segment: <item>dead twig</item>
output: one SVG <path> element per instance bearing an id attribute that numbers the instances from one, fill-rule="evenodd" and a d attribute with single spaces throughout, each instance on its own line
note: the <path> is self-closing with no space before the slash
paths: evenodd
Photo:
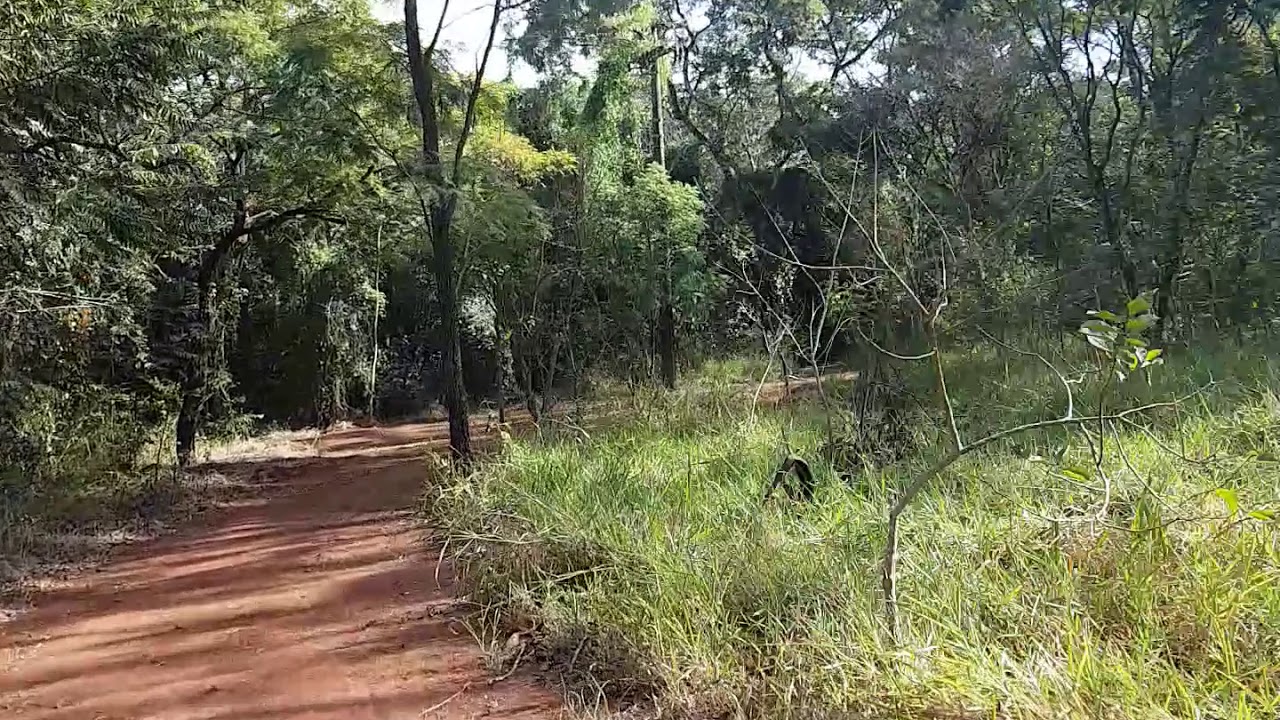
<path id="1" fill-rule="evenodd" d="M 462 688 L 444 700 L 422 711 L 419 715 L 420 718 L 424 718 L 433 713 L 441 709 L 460 696 L 467 692 L 474 683 L 469 680 Z"/>
<path id="2" fill-rule="evenodd" d="M 490 686 L 506 680 L 510 678 L 515 673 L 518 668 L 525 651 L 526 643 L 521 643 L 519 650 L 513 663 L 511 668 L 502 675 L 487 681 Z"/>

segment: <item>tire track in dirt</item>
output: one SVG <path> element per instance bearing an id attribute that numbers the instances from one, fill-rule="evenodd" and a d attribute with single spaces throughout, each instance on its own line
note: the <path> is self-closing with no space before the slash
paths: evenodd
<path id="1" fill-rule="evenodd" d="M 35 599 L 33 610 L 0 627 L 0 717 L 34 720 L 385 720 L 482 718 L 540 720 L 562 716 L 557 697 L 520 675 L 490 686 L 482 655 L 454 607 L 452 569 L 436 555 L 411 516 L 423 475 L 422 454 L 445 443 L 442 424 L 342 430 L 324 435 L 316 457 L 222 463 L 218 470 L 253 478 L 254 498 L 236 503 L 175 534 L 124 548 L 103 566 Z"/>

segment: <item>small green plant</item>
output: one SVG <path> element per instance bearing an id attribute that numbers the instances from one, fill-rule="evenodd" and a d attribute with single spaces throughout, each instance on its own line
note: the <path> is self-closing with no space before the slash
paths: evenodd
<path id="1" fill-rule="evenodd" d="M 1090 319 L 1083 323 L 1080 330 L 1090 345 L 1104 357 L 1112 361 L 1113 369 L 1118 379 L 1124 380 L 1133 372 L 1147 369 L 1162 362 L 1162 349 L 1150 348 L 1144 336 L 1147 330 L 1154 326 L 1158 318 L 1152 313 L 1150 300 L 1145 295 L 1128 301 L 1122 314 L 1106 310 L 1089 310 Z"/>

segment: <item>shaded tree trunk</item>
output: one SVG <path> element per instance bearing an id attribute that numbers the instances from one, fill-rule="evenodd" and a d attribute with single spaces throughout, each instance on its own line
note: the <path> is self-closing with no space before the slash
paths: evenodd
<path id="1" fill-rule="evenodd" d="M 441 323 L 443 389 L 440 397 L 448 413 L 451 455 L 458 460 L 468 460 L 471 455 L 470 429 L 462 368 L 459 301 L 455 265 L 455 249 L 451 232 L 457 199 L 456 176 L 466 138 L 473 120 L 475 100 L 478 95 L 484 67 L 500 15 L 501 4 L 495 4 L 493 24 L 485 54 L 473 84 L 455 156 L 454 178 L 446 179 L 441 156 L 441 130 L 437 112 L 432 61 L 435 45 L 444 22 L 443 14 L 434 37 L 425 52 L 421 43 L 417 0 L 404 0 L 405 35 L 409 69 L 421 133 L 421 149 L 425 179 L 434 186 L 435 192 L 430 200 L 422 198 L 433 251 L 433 265 Z"/>
<path id="2" fill-rule="evenodd" d="M 494 401 L 496 405 L 498 424 L 506 424 L 505 399 L 505 380 L 506 342 L 505 333 L 500 312 L 495 312 L 494 361 Z"/>
<path id="3" fill-rule="evenodd" d="M 195 320 L 192 330 L 194 334 L 193 346 L 186 361 L 181 384 L 181 403 L 175 426 L 177 460 L 180 468 L 188 468 L 195 453 L 197 435 L 199 431 L 200 415 L 204 405 L 210 357 L 209 346 L 211 311 L 211 293 L 203 286 L 199 291 Z"/>
<path id="4" fill-rule="evenodd" d="M 1099 167 L 1088 161 L 1091 185 L 1098 207 L 1100 227 L 1103 239 L 1112 247 L 1116 265 L 1119 272 L 1126 299 L 1136 297 L 1139 292 L 1139 284 L 1137 274 L 1137 268 L 1127 244 L 1127 240 L 1122 235 L 1113 201 L 1111 190 L 1106 181 L 1104 168 Z"/>
<path id="5" fill-rule="evenodd" d="M 437 287 L 438 303 L 441 320 L 442 384 L 441 401 L 447 410 L 451 453 L 455 459 L 465 460 L 471 457 L 471 444 L 469 420 L 462 366 L 460 308 L 457 289 L 454 250 L 451 234 L 452 221 L 457 197 L 450 192 L 432 211 L 430 228 L 434 257 L 434 271 Z"/>
<path id="6" fill-rule="evenodd" d="M 1165 208 L 1166 223 L 1165 232 L 1168 247 L 1162 265 L 1157 289 L 1155 337 L 1165 344 L 1172 339 L 1172 328 L 1176 325 L 1175 311 L 1176 283 L 1185 263 L 1185 227 L 1189 212 L 1192 177 L 1198 159 L 1207 120 L 1205 108 L 1201 105 L 1193 110 L 1198 114 L 1187 131 L 1190 136 L 1181 142 L 1171 137 L 1169 144 L 1171 155 L 1177 163 L 1172 174 L 1170 189 Z M 1176 132 L 1177 119 L 1171 118 L 1163 123 L 1171 127 L 1170 134 Z M 1173 111 L 1162 107 L 1165 115 L 1170 115 Z"/>
<path id="7" fill-rule="evenodd" d="M 662 247 L 662 272 L 660 300 L 657 320 L 656 337 L 662 383 L 667 389 L 675 389 L 677 380 L 676 345 L 676 325 L 671 286 L 672 254 L 669 242 Z M 652 160 L 666 171 L 662 68 L 664 53 L 658 53 L 654 58 L 650 81 Z M 662 39 L 656 25 L 653 34 L 660 45 Z"/>
<path id="8" fill-rule="evenodd" d="M 187 468 L 194 457 L 202 412 L 207 392 L 208 375 L 213 353 L 214 291 L 225 258 L 232 248 L 232 242 L 223 241 L 212 248 L 202 261 L 195 278 L 197 296 L 193 315 L 186 330 L 186 338 L 180 387 L 181 403 L 175 426 L 176 454 L 179 467 Z"/>
<path id="9" fill-rule="evenodd" d="M 532 421 L 536 424 L 540 423 L 540 406 L 534 390 L 534 375 L 527 356 L 527 352 L 529 344 L 527 340 L 523 340 L 513 345 L 513 361 L 518 378 L 523 390 L 525 405 Z"/>
<path id="10" fill-rule="evenodd" d="M 675 326 L 675 315 L 673 306 L 668 295 L 665 299 L 659 311 L 659 327 L 658 338 L 661 376 L 664 386 L 668 389 L 675 389 L 677 377 Z"/>

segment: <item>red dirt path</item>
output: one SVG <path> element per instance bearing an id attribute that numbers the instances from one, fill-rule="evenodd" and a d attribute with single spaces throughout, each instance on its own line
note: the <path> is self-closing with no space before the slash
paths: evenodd
<path id="1" fill-rule="evenodd" d="M 443 426 L 435 424 L 336 431 L 319 441 L 319 456 L 223 464 L 224 473 L 253 477 L 254 498 L 219 511 L 179 533 L 125 548 L 103 567 L 35 599 L 33 610 L 0 627 L 0 717 L 33 720 L 348 720 L 471 719 L 542 720 L 561 716 L 559 700 L 521 675 L 490 685 L 481 653 L 454 608 L 452 570 L 444 563 L 436 580 L 438 558 L 413 522 L 412 511 L 423 475 L 422 453 L 442 443 Z"/>

